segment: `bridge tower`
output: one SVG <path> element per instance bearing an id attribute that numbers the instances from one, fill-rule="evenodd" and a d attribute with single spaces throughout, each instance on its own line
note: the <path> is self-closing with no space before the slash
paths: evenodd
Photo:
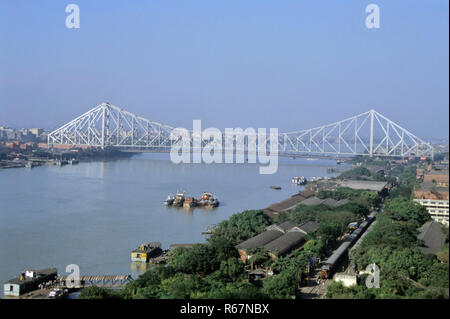
<path id="1" fill-rule="evenodd" d="M 373 157 L 373 147 L 374 129 L 374 118 L 375 110 L 371 109 L 370 112 L 370 130 L 369 147 L 369 156 L 372 157 Z"/>

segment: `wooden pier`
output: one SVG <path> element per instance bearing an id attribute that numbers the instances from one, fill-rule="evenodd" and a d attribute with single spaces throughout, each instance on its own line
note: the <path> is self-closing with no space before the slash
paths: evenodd
<path id="1" fill-rule="evenodd" d="M 134 279 L 129 275 L 99 275 L 97 276 L 80 276 L 78 282 L 74 281 L 73 276 L 63 276 L 58 278 L 55 286 L 62 289 L 69 288 L 83 288 L 91 286 L 95 286 L 107 288 L 117 288 L 123 286 Z"/>

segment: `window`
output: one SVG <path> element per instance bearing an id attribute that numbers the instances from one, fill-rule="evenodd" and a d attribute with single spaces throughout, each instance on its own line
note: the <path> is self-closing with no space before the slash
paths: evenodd
<path id="1" fill-rule="evenodd" d="M 10 285 L 9 291 L 12 292 L 14 290 L 14 286 L 12 285 Z"/>

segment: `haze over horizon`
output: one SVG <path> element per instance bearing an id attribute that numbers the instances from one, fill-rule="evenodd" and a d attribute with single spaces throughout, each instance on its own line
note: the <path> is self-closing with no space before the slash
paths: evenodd
<path id="1" fill-rule="evenodd" d="M 271 1 L 195 1 L 119 3 L 103 0 L 93 1 L 56 2 L 48 0 L 36 2 L 18 0 L 0 2 L 0 125 L 15 127 L 40 127 L 55 129 L 102 102 L 106 101 L 146 118 L 173 126 L 192 127 L 192 119 L 201 119 L 204 127 L 277 127 L 282 132 L 305 129 L 333 122 L 374 109 L 423 139 L 448 138 L 449 124 L 449 66 L 448 17 L 449 3 L 445 1 L 362 1 L 347 3 L 333 1 L 323 2 L 287 0 L 282 3 Z M 367 29 L 365 25 L 365 6 L 375 2 L 381 9 L 381 29 Z M 65 8 L 68 3 L 75 3 L 80 7 L 81 29 L 67 29 Z"/>

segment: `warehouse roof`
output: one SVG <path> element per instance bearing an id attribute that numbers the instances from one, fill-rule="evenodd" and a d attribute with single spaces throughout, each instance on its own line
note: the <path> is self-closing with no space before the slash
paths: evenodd
<path id="1" fill-rule="evenodd" d="M 242 249 L 248 249 L 266 245 L 266 244 L 275 239 L 283 235 L 283 232 L 279 230 L 275 229 L 271 230 L 268 230 L 241 243 L 236 246 L 237 248 Z"/>
<path id="2" fill-rule="evenodd" d="M 322 204 L 325 205 L 334 207 L 338 207 L 343 205 L 349 202 L 349 200 L 347 199 L 343 199 L 338 201 L 332 198 L 321 199 L 315 196 L 313 196 L 301 202 L 302 205 L 313 206 Z"/>
<path id="3" fill-rule="evenodd" d="M 281 236 L 265 245 L 264 248 L 270 252 L 277 256 L 287 254 L 293 249 L 297 247 L 304 242 L 304 238 L 306 234 L 295 229 L 289 231 Z"/>
<path id="4" fill-rule="evenodd" d="M 57 269 L 55 268 L 45 268 L 47 269 L 38 270 L 36 271 L 37 275 L 37 277 L 33 278 L 25 277 L 22 280 L 18 277 L 12 279 L 5 283 L 6 284 L 18 284 L 20 285 L 26 283 L 32 282 L 37 280 L 40 278 L 52 275 L 56 276 L 57 274 Z"/>
<path id="5" fill-rule="evenodd" d="M 368 190 L 375 191 L 379 192 L 383 190 L 387 184 L 386 182 L 382 181 L 377 181 L 357 180 L 345 180 L 339 183 L 341 187 L 346 187 L 357 190 Z"/>
<path id="6" fill-rule="evenodd" d="M 442 230 L 442 225 L 437 222 L 433 221 L 424 224 L 423 226 L 419 228 L 420 234 L 418 235 L 418 239 L 423 241 L 424 245 L 419 249 L 425 254 L 434 254 L 441 250 L 445 243 L 446 237 Z"/>
<path id="7" fill-rule="evenodd" d="M 292 220 L 288 220 L 276 225 L 272 225 L 267 228 L 267 230 L 279 230 L 283 232 L 284 233 L 296 226 L 296 222 L 295 224 Z"/>
<path id="8" fill-rule="evenodd" d="M 307 199 L 306 199 L 301 203 L 302 205 L 313 206 L 317 205 L 322 204 L 323 200 L 319 198 L 314 196 L 315 197 L 311 197 Z"/>
<path id="9" fill-rule="evenodd" d="M 317 230 L 318 228 L 318 224 L 313 221 L 309 221 L 298 227 L 304 232 L 307 233 L 311 233 Z"/>
<path id="10" fill-rule="evenodd" d="M 277 213 L 288 211 L 294 208 L 299 204 L 303 202 L 306 199 L 315 195 L 315 191 L 306 190 L 295 194 L 288 198 L 279 202 L 275 203 L 264 209 L 263 210 L 264 213 L 270 217 L 274 218 L 279 214 Z"/>
<path id="11" fill-rule="evenodd" d="M 288 220 L 280 224 L 269 226 L 266 231 L 243 242 L 236 246 L 236 248 L 244 250 L 257 247 L 262 246 L 267 250 L 277 256 L 285 254 L 297 246 L 303 243 L 305 235 L 317 230 L 318 226 L 315 222 L 309 221 L 299 226 L 297 226 L 292 220 Z"/>

